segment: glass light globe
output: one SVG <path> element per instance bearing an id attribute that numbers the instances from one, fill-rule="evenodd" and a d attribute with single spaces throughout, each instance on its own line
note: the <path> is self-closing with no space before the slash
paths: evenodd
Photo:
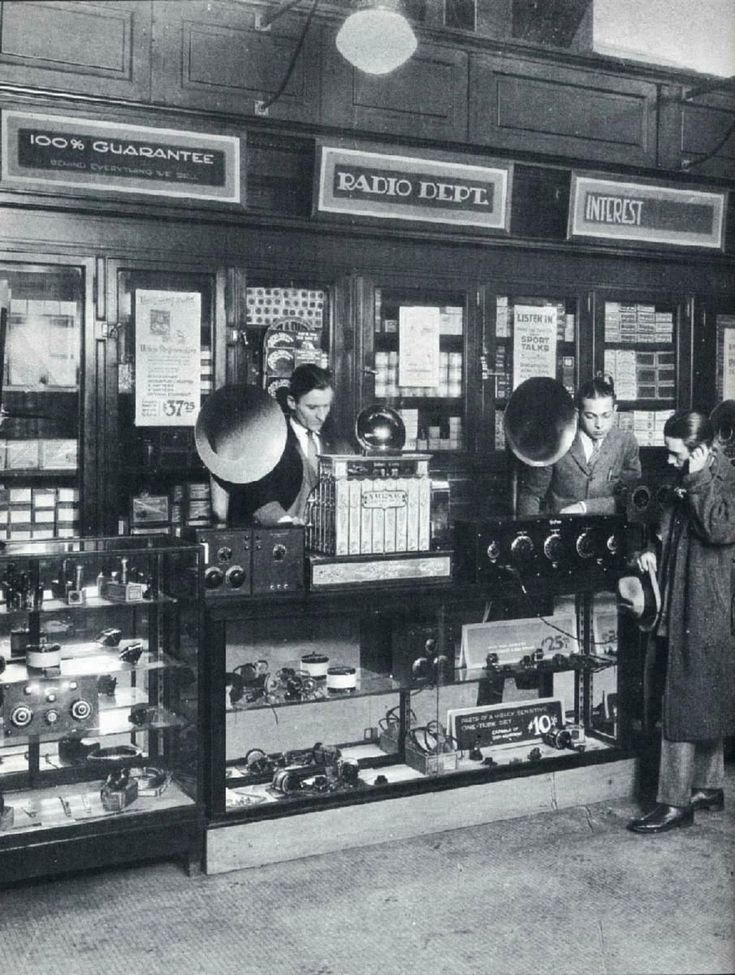
<path id="1" fill-rule="evenodd" d="M 400 13 L 378 7 L 356 11 L 346 19 L 336 37 L 336 45 L 341 55 L 355 67 L 368 74 L 381 75 L 389 73 L 407 61 L 416 50 L 417 40 L 408 22 Z"/>

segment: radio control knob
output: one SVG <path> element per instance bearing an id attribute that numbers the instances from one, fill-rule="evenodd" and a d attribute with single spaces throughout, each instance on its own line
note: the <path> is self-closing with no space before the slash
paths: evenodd
<path id="1" fill-rule="evenodd" d="M 70 711 L 72 718 L 77 721 L 85 720 L 90 717 L 92 710 L 91 706 L 87 700 L 80 699 L 73 702 L 71 706 Z"/>
<path id="2" fill-rule="evenodd" d="M 242 586 L 245 581 L 246 576 L 245 571 L 242 566 L 234 565 L 229 568 L 225 574 L 225 578 L 229 586 L 234 589 Z"/>
<path id="3" fill-rule="evenodd" d="M 205 587 L 210 590 L 218 588 L 224 583 L 224 574 L 220 568 L 213 566 L 209 566 L 205 572 L 204 579 Z"/>
<path id="4" fill-rule="evenodd" d="M 552 534 L 545 539 L 543 546 L 543 552 L 547 559 L 554 563 L 558 563 L 561 559 L 563 555 L 564 547 L 561 537 L 557 534 Z"/>
<path id="5" fill-rule="evenodd" d="M 274 561 L 278 562 L 283 561 L 287 553 L 287 550 L 285 546 L 281 544 L 276 544 L 272 550 L 272 556 Z"/>
<path id="6" fill-rule="evenodd" d="M 500 545 L 496 539 L 493 539 L 487 546 L 486 552 L 488 559 L 492 562 L 496 562 L 500 556 L 501 550 Z"/>
<path id="7" fill-rule="evenodd" d="M 535 551 L 535 547 L 533 541 L 530 536 L 523 534 L 515 538 L 511 545 L 511 554 L 515 560 L 526 563 L 532 559 Z"/>
<path id="8" fill-rule="evenodd" d="M 46 693 L 45 697 L 47 702 L 52 703 L 56 701 L 56 695 L 54 692 L 50 691 Z"/>
<path id="9" fill-rule="evenodd" d="M 610 554 L 615 555 L 620 551 L 620 538 L 614 534 L 609 536 L 606 543 L 606 548 Z"/>
<path id="10" fill-rule="evenodd" d="M 33 718 L 33 712 L 27 705 L 17 705 L 10 714 L 10 723 L 19 728 L 27 727 L 31 722 Z"/>
<path id="11" fill-rule="evenodd" d="M 217 558 L 219 562 L 227 562 L 231 561 L 233 553 L 231 546 L 221 546 L 217 551 Z"/>
<path id="12" fill-rule="evenodd" d="M 575 546 L 577 553 L 582 559 L 589 559 L 594 557 L 595 551 L 594 539 L 592 533 L 588 531 L 584 531 L 577 538 Z"/>
<path id="13" fill-rule="evenodd" d="M 58 722 L 60 715 L 58 710 L 54 708 L 47 710 L 44 716 L 45 722 L 50 725 L 52 725 Z"/>

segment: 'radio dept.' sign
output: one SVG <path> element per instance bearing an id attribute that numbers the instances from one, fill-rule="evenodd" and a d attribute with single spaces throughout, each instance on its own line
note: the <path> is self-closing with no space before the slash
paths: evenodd
<path id="1" fill-rule="evenodd" d="M 419 202 L 426 205 L 453 205 L 465 208 L 492 209 L 496 187 L 491 183 L 482 184 L 465 180 L 444 181 L 405 176 L 398 176 L 386 172 L 341 168 L 335 172 L 335 197 L 345 196 L 351 199 L 360 199 L 380 197 L 389 198 L 399 201 Z"/>
<path id="2" fill-rule="evenodd" d="M 391 220 L 407 220 L 480 227 L 508 232 L 509 228 L 511 164 L 481 165 L 442 159 L 411 157 L 323 146 L 321 150 L 317 210 L 322 211 L 376 217 Z"/>

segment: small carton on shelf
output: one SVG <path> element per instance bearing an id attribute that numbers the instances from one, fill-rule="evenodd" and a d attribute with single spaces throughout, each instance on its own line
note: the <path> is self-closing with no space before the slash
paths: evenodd
<path id="1" fill-rule="evenodd" d="M 78 465 L 78 445 L 76 439 L 51 439 L 40 441 L 40 466 L 44 469 L 75 470 Z"/>
<path id="2" fill-rule="evenodd" d="M 6 442 L 5 461 L 5 466 L 7 470 L 38 469 L 40 465 L 39 440 L 10 440 Z"/>

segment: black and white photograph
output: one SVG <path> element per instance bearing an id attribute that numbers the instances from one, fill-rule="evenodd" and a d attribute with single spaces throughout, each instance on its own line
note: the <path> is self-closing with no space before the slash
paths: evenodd
<path id="1" fill-rule="evenodd" d="M 12 975 L 721 975 L 735 974 L 735 195 L 735 0 L 0 0 L 0 946 Z"/>

